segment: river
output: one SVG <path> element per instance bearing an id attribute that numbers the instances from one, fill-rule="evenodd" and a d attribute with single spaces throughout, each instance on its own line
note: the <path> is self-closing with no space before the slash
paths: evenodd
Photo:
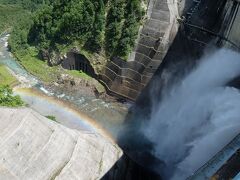
<path id="1" fill-rule="evenodd" d="M 80 130 L 94 131 L 98 130 L 116 139 L 116 137 L 124 120 L 129 104 L 124 104 L 112 101 L 105 100 L 91 96 L 77 95 L 69 95 L 69 93 L 50 89 L 35 77 L 27 72 L 14 58 L 8 49 L 8 43 L 7 43 L 9 35 L 7 34 L 0 36 L 0 63 L 5 65 L 10 71 L 21 83 L 21 85 L 14 89 L 14 93 L 20 95 L 27 105 L 29 107 L 33 109 L 46 117 L 48 115 L 55 116 L 57 121 L 62 124 L 68 127 Z"/>

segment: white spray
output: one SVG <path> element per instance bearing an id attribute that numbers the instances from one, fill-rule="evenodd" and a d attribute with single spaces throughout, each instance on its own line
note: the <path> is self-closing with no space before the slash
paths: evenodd
<path id="1" fill-rule="evenodd" d="M 165 90 L 163 97 L 159 103 L 153 108 L 150 121 L 141 128 L 144 134 L 154 145 L 154 150 L 153 154 L 158 158 L 164 161 L 166 168 L 163 173 L 166 179 L 175 179 L 179 180 L 184 179 L 190 175 L 210 159 L 214 155 L 237 135 L 240 131 L 240 91 L 232 87 L 227 87 L 226 84 L 235 77 L 240 75 L 240 55 L 232 51 L 222 49 L 210 56 L 203 58 L 195 70 L 194 70 L 179 83 L 175 85 L 170 89 Z"/>

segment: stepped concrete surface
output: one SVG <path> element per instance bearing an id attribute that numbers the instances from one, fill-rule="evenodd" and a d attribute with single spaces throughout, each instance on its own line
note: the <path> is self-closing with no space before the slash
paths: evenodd
<path id="1" fill-rule="evenodd" d="M 102 82 L 108 90 L 110 92 L 125 98 L 135 101 L 141 92 L 144 87 L 148 84 L 154 74 L 161 64 L 178 31 L 179 24 L 176 19 L 179 17 L 178 6 L 178 0 L 149 0 L 146 20 L 144 23 L 143 27 L 140 28 L 139 33 L 138 39 L 136 41 L 134 49 L 132 53 L 131 53 L 127 62 L 117 57 L 111 59 L 107 64 L 100 74 L 100 78 Z"/>
<path id="2" fill-rule="evenodd" d="M 32 110 L 28 108 L 13 109 L 9 108 L 0 108 L 0 180 L 48 180 L 53 179 L 62 180 L 83 179 L 81 180 L 99 179 L 107 172 L 122 155 L 120 148 L 109 139 L 100 135 L 99 134 L 85 131 L 78 131 L 67 128 L 44 117 Z"/>

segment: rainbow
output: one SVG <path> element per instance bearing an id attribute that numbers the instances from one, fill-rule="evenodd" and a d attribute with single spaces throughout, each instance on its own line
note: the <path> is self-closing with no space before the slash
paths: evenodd
<path id="1" fill-rule="evenodd" d="M 33 98 L 37 98 L 45 101 L 50 104 L 58 107 L 63 109 L 68 112 L 78 117 L 79 121 L 81 121 L 85 124 L 93 129 L 94 131 L 95 132 L 107 138 L 113 142 L 114 143 L 116 143 L 116 139 L 107 131 L 103 128 L 101 124 L 97 123 L 96 120 L 95 120 L 91 118 L 87 115 L 79 110 L 76 106 L 72 104 L 67 101 L 51 96 L 49 96 L 35 89 L 29 88 L 15 88 L 13 92 L 21 96 L 25 95 L 30 96 Z"/>

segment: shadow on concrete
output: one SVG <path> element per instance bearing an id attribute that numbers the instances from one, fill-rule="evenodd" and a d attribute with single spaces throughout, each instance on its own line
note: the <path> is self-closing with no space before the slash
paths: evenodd
<path id="1" fill-rule="evenodd" d="M 115 164 L 103 178 L 100 179 L 103 180 L 111 180 L 115 179 L 124 180 L 147 180 L 161 180 L 161 177 L 156 173 L 152 171 L 147 169 L 143 166 L 139 165 L 135 162 L 130 159 L 125 153 Z"/>
<path id="2" fill-rule="evenodd" d="M 145 122 L 150 119 L 152 107 L 161 100 L 163 88 L 170 88 L 174 82 L 178 82 L 193 69 L 202 55 L 206 52 L 215 50 L 220 38 L 197 29 L 182 25 L 180 27 L 179 31 L 162 63 L 155 74 L 152 79 L 143 91 L 129 111 L 125 119 L 124 130 L 119 134 L 118 141 L 119 146 L 122 148 L 125 154 L 113 167 L 105 176 L 103 179 L 110 180 L 122 180 L 129 179 L 127 180 L 149 179 L 153 180 L 154 178 L 161 179 L 159 174 L 161 174 L 164 167 L 164 162 L 154 157 L 152 153 L 154 149 L 153 144 L 145 138 L 141 130 L 145 126 Z M 190 23 L 198 25 L 216 32 L 216 33 L 220 33 L 221 26 L 223 19 L 219 17 L 224 17 L 223 11 L 226 1 L 226 0 L 221 1 L 215 0 L 207 1 L 209 0 L 202 0 L 198 10 L 191 18 Z M 183 11 L 187 13 L 187 9 Z M 141 178 L 142 175 L 145 178 Z"/>

